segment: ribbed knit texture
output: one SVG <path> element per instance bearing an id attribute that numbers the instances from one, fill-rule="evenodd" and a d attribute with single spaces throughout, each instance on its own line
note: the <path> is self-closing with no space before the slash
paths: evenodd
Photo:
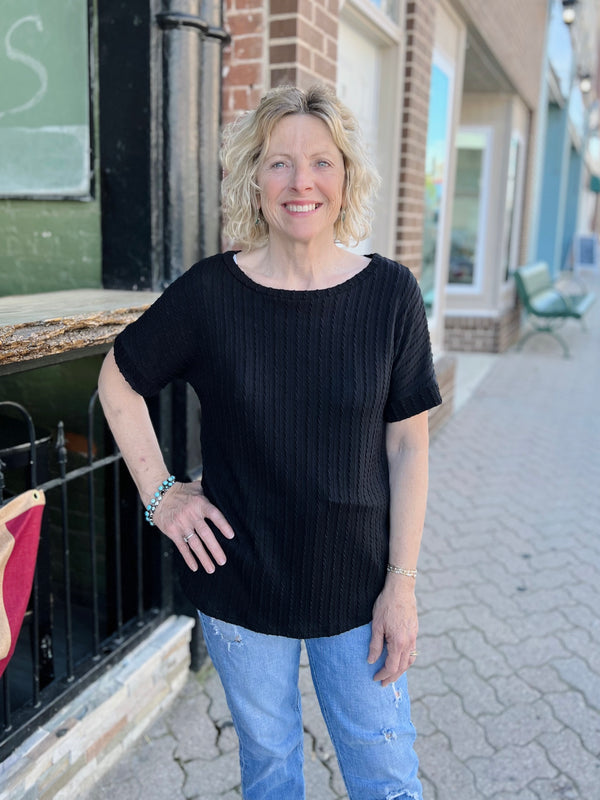
<path id="1" fill-rule="evenodd" d="M 231 252 L 200 261 L 164 291 L 158 301 L 115 339 L 116 362 L 133 389 L 145 396 L 153 395 L 175 377 L 186 379 L 197 392 L 202 410 L 203 487 L 208 498 L 221 510 L 237 534 L 231 542 L 220 537 L 229 561 L 212 575 L 191 572 L 179 558 L 184 592 L 206 614 L 262 632 L 300 638 L 333 635 L 369 622 L 374 602 L 384 583 L 388 549 L 389 478 L 385 448 L 385 422 L 404 419 L 441 403 L 434 372 L 426 317 L 418 285 L 408 269 L 376 254 L 361 273 L 341 284 L 324 290 L 296 291 L 273 289 L 254 283 L 237 265 Z"/>

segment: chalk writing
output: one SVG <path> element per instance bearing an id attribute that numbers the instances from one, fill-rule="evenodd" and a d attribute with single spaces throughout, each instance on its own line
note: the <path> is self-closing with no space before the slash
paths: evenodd
<path id="1" fill-rule="evenodd" d="M 22 26 L 26 24 L 34 24 L 39 33 L 43 31 L 43 26 L 41 16 L 26 16 L 12 24 L 4 38 L 4 46 L 7 57 L 13 61 L 22 63 L 36 73 L 39 81 L 39 87 L 33 96 L 26 102 L 20 105 L 0 112 L 0 118 L 9 114 L 17 114 L 32 108 L 38 104 L 42 99 L 46 92 L 48 84 L 48 74 L 44 65 L 38 60 L 17 48 L 12 45 L 12 38 L 15 32 Z"/>

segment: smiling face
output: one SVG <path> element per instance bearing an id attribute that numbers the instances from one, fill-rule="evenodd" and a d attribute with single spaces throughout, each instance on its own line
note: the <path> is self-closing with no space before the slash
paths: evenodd
<path id="1" fill-rule="evenodd" d="M 296 242 L 332 244 L 334 240 L 334 224 L 339 215 L 343 201 L 345 174 L 343 156 L 335 144 L 325 123 L 317 117 L 307 114 L 294 114 L 285 117 L 277 123 L 273 129 L 268 147 L 262 157 L 257 176 L 260 193 L 259 202 L 264 217 L 269 227 L 269 238 L 279 238 Z"/>

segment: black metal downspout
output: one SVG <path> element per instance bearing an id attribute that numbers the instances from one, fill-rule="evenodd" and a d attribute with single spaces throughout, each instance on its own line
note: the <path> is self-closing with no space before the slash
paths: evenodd
<path id="1" fill-rule="evenodd" d="M 219 179 L 218 155 L 220 128 L 222 45 L 230 40 L 222 25 L 222 8 L 220 0 L 170 0 L 166 10 L 156 15 L 156 22 L 162 31 L 163 75 L 163 166 L 163 250 L 165 283 L 169 283 L 201 257 L 219 250 Z"/>
<path id="2" fill-rule="evenodd" d="M 165 0 L 166 9 L 155 17 L 162 34 L 162 183 L 162 248 L 165 284 L 170 283 L 197 260 L 220 250 L 220 187 L 219 150 L 221 111 L 222 46 L 229 42 L 229 35 L 222 29 L 222 0 Z M 180 478 L 196 478 L 201 468 L 200 449 L 200 409 L 192 389 L 177 381 L 171 388 L 170 401 L 172 421 L 170 462 L 174 473 Z M 206 649 L 197 623 L 192 634 L 191 650 L 192 668 L 198 670 L 206 658 Z M 180 596 L 179 601 L 187 613 L 195 613 Z"/>

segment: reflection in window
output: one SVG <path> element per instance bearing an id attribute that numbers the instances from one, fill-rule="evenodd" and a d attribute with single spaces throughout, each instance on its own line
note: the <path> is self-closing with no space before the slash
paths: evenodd
<path id="1" fill-rule="evenodd" d="M 457 157 L 456 178 L 452 221 L 449 278 L 449 284 L 474 285 L 480 232 L 480 220 L 484 159 L 487 140 L 485 133 L 473 132 L 459 132 L 457 139 Z"/>
<path id="2" fill-rule="evenodd" d="M 432 312 L 435 285 L 436 263 L 439 238 L 442 232 L 440 225 L 447 170 L 448 112 L 450 83 L 449 76 L 435 63 L 432 68 L 426 153 L 424 228 L 422 262 L 422 270 L 420 284 L 428 314 Z"/>
<path id="3" fill-rule="evenodd" d="M 519 172 L 520 152 L 520 142 L 517 136 L 513 136 L 511 140 L 507 180 L 503 238 L 502 271 L 505 280 L 508 280 L 511 270 L 515 265 L 515 236 L 517 231 L 516 206 L 517 181 Z"/>

